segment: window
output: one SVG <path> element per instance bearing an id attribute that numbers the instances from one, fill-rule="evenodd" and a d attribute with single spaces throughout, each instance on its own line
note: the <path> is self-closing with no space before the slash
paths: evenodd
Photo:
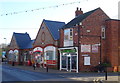
<path id="1" fill-rule="evenodd" d="M 105 39 L 105 27 L 102 27 L 101 34 L 102 39 Z"/>
<path id="2" fill-rule="evenodd" d="M 62 68 L 66 68 L 66 64 L 67 56 L 62 56 Z"/>
<path id="3" fill-rule="evenodd" d="M 72 28 L 70 29 L 65 29 L 64 32 L 64 46 L 73 46 L 73 29 Z"/>
<path id="4" fill-rule="evenodd" d="M 73 69 L 77 69 L 77 56 L 71 56 L 71 60 L 72 64 L 71 62 L 72 68 Z"/>
<path id="5" fill-rule="evenodd" d="M 55 51 L 46 51 L 47 60 L 54 60 L 55 59 L 54 52 Z"/>
<path id="6" fill-rule="evenodd" d="M 74 30 L 70 29 L 70 40 L 73 40 L 73 31 Z"/>
<path id="7" fill-rule="evenodd" d="M 67 29 L 65 30 L 64 31 L 64 40 L 73 40 L 73 29 Z"/>

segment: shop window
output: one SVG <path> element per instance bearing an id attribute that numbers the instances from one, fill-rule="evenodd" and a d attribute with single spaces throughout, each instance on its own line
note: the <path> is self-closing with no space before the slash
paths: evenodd
<path id="1" fill-rule="evenodd" d="M 67 56 L 62 56 L 62 68 L 66 68 L 66 64 Z"/>
<path id="2" fill-rule="evenodd" d="M 76 66 L 77 62 L 77 56 L 71 56 L 72 68 L 73 69 L 77 69 L 77 64 Z"/>
<path id="3" fill-rule="evenodd" d="M 54 51 L 46 51 L 47 60 L 55 60 Z"/>

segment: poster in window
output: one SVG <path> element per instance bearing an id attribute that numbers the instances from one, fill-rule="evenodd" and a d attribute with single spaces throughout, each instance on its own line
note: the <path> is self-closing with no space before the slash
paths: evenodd
<path id="1" fill-rule="evenodd" d="M 98 45 L 92 45 L 92 52 L 94 53 L 98 53 Z"/>
<path id="2" fill-rule="evenodd" d="M 90 57 L 84 57 L 84 65 L 90 65 Z"/>
<path id="3" fill-rule="evenodd" d="M 91 52 L 91 45 L 81 45 L 81 52 Z"/>

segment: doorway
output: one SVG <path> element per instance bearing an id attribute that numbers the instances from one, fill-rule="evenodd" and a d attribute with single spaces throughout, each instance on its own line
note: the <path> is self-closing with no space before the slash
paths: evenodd
<path id="1" fill-rule="evenodd" d="M 71 71 L 71 56 L 67 56 L 67 61 L 66 65 L 67 67 L 67 71 Z"/>

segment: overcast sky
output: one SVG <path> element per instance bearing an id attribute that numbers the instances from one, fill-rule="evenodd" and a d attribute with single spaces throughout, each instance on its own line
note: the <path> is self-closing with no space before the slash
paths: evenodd
<path id="1" fill-rule="evenodd" d="M 1 0 L 0 3 L 0 45 L 1 43 L 5 43 L 5 41 L 7 41 L 7 44 L 10 43 L 11 37 L 12 39 L 13 32 L 22 33 L 28 32 L 31 38 L 31 39 L 35 39 L 36 36 L 40 27 L 41 23 L 43 19 L 50 20 L 58 21 L 62 21 L 66 23 L 67 23 L 75 17 L 75 13 L 76 7 L 82 8 L 82 9 L 84 13 L 97 8 L 99 7 L 112 19 L 117 19 L 118 17 L 118 4 L 119 0 L 28 0 L 30 1 L 24 0 Z M 79 2 L 81 3 L 76 3 L 67 5 L 63 5 L 56 7 L 52 7 L 54 6 L 62 4 L 70 3 L 73 2 Z M 39 10 L 31 12 L 27 11 L 28 10 L 32 10 L 35 9 L 39 9 Z M 22 11 L 22 12 L 23 13 L 13 14 L 15 12 L 19 12 Z M 40 8 L 44 8 L 47 7 L 49 8 L 44 9 L 40 9 Z M 13 15 L 9 14 L 9 13 L 13 13 L 11 14 Z M 52 6 L 51 8 L 48 7 Z M 6 38 L 6 40 L 5 39 L 3 38 Z M 25 12 L 26 11 L 28 12 Z"/>

